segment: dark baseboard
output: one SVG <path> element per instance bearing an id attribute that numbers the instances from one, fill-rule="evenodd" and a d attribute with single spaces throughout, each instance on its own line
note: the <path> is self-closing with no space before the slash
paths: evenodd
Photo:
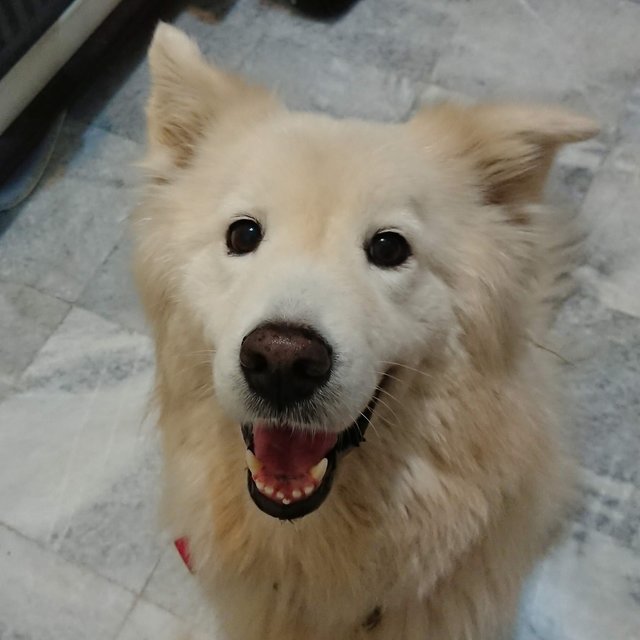
<path id="1" fill-rule="evenodd" d="M 99 71 L 101 64 L 116 51 L 120 55 L 131 48 L 133 41 L 148 40 L 158 19 L 172 13 L 177 3 L 169 0 L 123 0 L 36 97 L 0 137 L 0 184 L 9 180 L 42 140 L 59 114 L 70 106 L 76 96 L 82 92 Z"/>

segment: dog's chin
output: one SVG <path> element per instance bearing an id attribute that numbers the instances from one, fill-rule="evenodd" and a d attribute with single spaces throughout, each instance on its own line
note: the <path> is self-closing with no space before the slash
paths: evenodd
<path id="1" fill-rule="evenodd" d="M 294 426 L 258 420 L 242 425 L 242 432 L 246 446 L 247 474 L 247 483 L 249 494 L 257 507 L 269 516 L 282 520 L 292 520 L 301 518 L 313 512 L 321 506 L 330 493 L 335 473 L 342 457 L 350 450 L 364 442 L 364 435 L 375 409 L 381 389 L 380 384 L 367 405 L 352 424 L 340 432 L 332 432 L 310 426 Z"/>

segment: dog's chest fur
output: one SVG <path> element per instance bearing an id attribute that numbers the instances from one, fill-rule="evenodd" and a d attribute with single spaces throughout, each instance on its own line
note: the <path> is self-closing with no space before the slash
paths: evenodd
<path id="1" fill-rule="evenodd" d="M 517 596 L 517 587 L 509 596 L 510 580 L 528 567 L 538 547 L 539 534 L 527 529 L 532 513 L 541 512 L 535 528 L 547 529 L 563 499 L 559 496 L 540 496 L 539 478 L 531 477 L 508 495 L 502 482 L 482 483 L 482 474 L 457 475 L 428 440 L 409 443 L 390 454 L 383 424 L 343 467 L 333 492 L 323 509 L 297 523 L 279 522 L 259 512 L 247 496 L 238 429 L 218 415 L 208 400 L 203 405 L 179 416 L 184 438 L 175 439 L 171 430 L 165 440 L 170 483 L 167 498 L 170 519 L 191 539 L 197 572 L 233 640 L 353 640 L 397 638 L 423 640 L 425 629 L 458 624 L 475 625 L 471 612 L 461 611 L 457 620 L 441 620 L 440 607 L 471 596 L 464 590 L 485 589 L 476 583 L 475 572 L 504 571 L 507 577 L 494 595 L 504 608 Z M 514 461 L 526 455 L 537 464 L 551 445 L 540 432 L 527 440 L 514 441 L 511 455 L 493 461 L 488 448 L 474 452 L 508 481 L 510 475 L 521 476 L 524 469 L 514 467 Z M 508 569 L 493 561 L 493 556 L 502 556 L 510 540 L 529 539 L 527 548 L 510 559 Z M 542 477 L 556 476 L 559 470 L 556 454 L 549 454 Z M 439 402 L 446 403 L 449 415 L 455 407 L 445 393 Z M 423 418 L 435 421 L 439 412 L 434 406 Z M 203 426 L 203 414 L 214 427 Z M 457 638 L 455 628 L 445 638 Z M 488 527 L 493 530 L 490 539 L 485 534 Z M 408 404 L 406 420 L 412 412 Z M 462 588 L 451 586 L 462 581 Z"/>

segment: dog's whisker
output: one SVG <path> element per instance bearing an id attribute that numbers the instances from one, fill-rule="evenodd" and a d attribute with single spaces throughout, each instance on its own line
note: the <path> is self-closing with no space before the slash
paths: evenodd
<path id="1" fill-rule="evenodd" d="M 387 372 L 384 372 L 376 371 L 376 374 L 380 377 L 388 378 L 396 381 L 401 383 L 404 382 L 402 379 Z"/>
<path id="2" fill-rule="evenodd" d="M 206 361 L 204 362 L 200 362 L 192 363 L 188 366 L 184 367 L 176 372 L 177 376 L 182 376 L 204 366 L 208 364 Z"/>
<path id="3" fill-rule="evenodd" d="M 375 426 L 372 421 L 366 414 L 361 411 L 360 410 L 359 415 L 359 416 L 363 418 L 368 424 L 372 429 L 377 436 L 381 435 L 378 432 Z M 362 438 L 364 435 L 358 425 L 358 429 Z M 353 422 L 357 425 L 357 419 Z"/>
<path id="4" fill-rule="evenodd" d="M 378 397 L 378 401 L 381 405 L 387 409 L 396 420 L 399 424 L 400 418 L 396 412 L 392 409 L 388 402 L 385 402 L 382 398 Z M 393 401 L 394 400 L 396 399 L 392 397 Z"/>
<path id="5" fill-rule="evenodd" d="M 207 384 L 196 388 L 196 392 L 200 398 L 204 398 L 208 396 L 213 395 L 215 390 L 214 389 L 212 385 Z"/>
<path id="6" fill-rule="evenodd" d="M 191 356 L 204 355 L 208 356 L 212 356 L 216 354 L 216 350 L 214 349 L 208 349 L 204 350 L 199 350 L 185 353 L 187 354 L 185 355 Z"/>
<path id="7" fill-rule="evenodd" d="M 410 366 L 402 363 L 390 361 L 380 361 L 384 364 L 388 364 L 394 366 L 398 366 L 422 375 L 431 379 L 435 377 L 429 373 Z"/>
<path id="8" fill-rule="evenodd" d="M 378 402 L 380 402 L 394 417 L 400 423 L 400 419 L 396 412 L 391 408 L 389 404 L 382 399 L 382 398 L 378 397 Z"/>
<path id="9" fill-rule="evenodd" d="M 372 430 L 379 436 L 379 434 L 374 425 L 371 419 L 362 411 L 358 411 L 355 415 L 351 415 L 349 418 L 349 424 L 355 425 L 359 432 L 361 437 L 364 437 L 364 435 L 358 424 L 359 416 L 366 420 L 369 426 L 371 426 Z M 339 400 L 341 405 L 346 408 L 346 404 L 343 400 Z"/>
<path id="10" fill-rule="evenodd" d="M 378 386 L 376 386 L 376 390 L 380 391 L 380 392 L 385 394 L 391 399 L 396 402 L 400 403 L 400 401 L 395 395 L 391 393 L 386 389 L 382 387 Z"/>

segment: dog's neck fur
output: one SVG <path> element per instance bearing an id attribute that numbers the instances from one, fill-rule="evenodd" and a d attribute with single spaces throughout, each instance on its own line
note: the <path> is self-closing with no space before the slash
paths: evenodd
<path id="1" fill-rule="evenodd" d="M 242 597 L 247 584 L 275 604 L 284 600 L 301 610 L 306 621 L 313 617 L 314 603 L 320 602 L 335 611 L 336 619 L 349 620 L 355 606 L 364 613 L 402 596 L 406 584 L 419 584 L 418 593 L 432 593 L 443 576 L 452 575 L 463 558 L 472 553 L 494 526 L 517 526 L 518 503 L 540 466 L 551 469 L 558 454 L 553 441 L 535 425 L 546 419 L 544 407 L 522 406 L 519 388 L 535 376 L 517 363 L 512 370 L 489 377 L 462 364 L 454 370 L 394 371 L 404 384 L 389 385 L 389 393 L 396 397 L 376 412 L 366 443 L 349 455 L 339 470 L 331 496 L 319 511 L 295 523 L 281 523 L 259 512 L 247 495 L 240 427 L 225 417 L 211 394 L 202 393 L 212 384 L 193 358 L 190 363 L 194 372 L 187 402 L 173 403 L 166 398 L 184 398 L 184 379 L 170 394 L 162 393 L 161 418 L 167 462 L 166 514 L 176 535 L 189 535 L 194 569 L 217 598 Z M 536 525 L 542 530 L 550 525 L 539 495 L 527 508 L 541 511 Z M 527 562 L 538 549 L 523 549 L 521 562 Z M 363 579 L 377 586 L 363 596 Z"/>

